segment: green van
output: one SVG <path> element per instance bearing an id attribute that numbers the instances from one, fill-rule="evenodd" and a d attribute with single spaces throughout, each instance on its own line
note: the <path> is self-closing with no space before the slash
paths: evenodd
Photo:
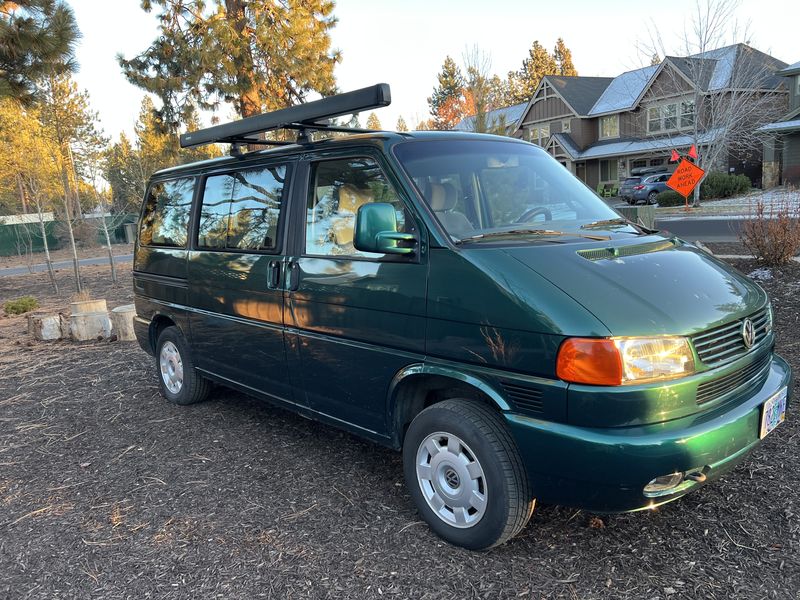
<path id="1" fill-rule="evenodd" d="M 672 501 L 731 469 L 785 418 L 791 369 L 774 351 L 771 307 L 766 293 L 751 280 L 688 243 L 626 221 L 538 146 L 505 137 L 448 132 L 354 133 L 312 142 L 310 131 L 339 130 L 321 119 L 388 103 L 388 86 L 381 85 L 182 136 L 183 146 L 216 141 L 232 143 L 233 156 L 162 170 L 152 176 L 143 204 L 134 263 L 136 330 L 140 346 L 155 357 L 162 394 L 171 402 L 188 405 L 206 399 L 212 383 L 234 388 L 400 450 L 408 489 L 422 518 L 446 541 L 480 550 L 502 543 L 523 529 L 538 501 L 609 512 L 640 510 Z M 252 134 L 280 128 L 298 130 L 298 141 L 244 154 L 237 144 L 266 143 Z"/>

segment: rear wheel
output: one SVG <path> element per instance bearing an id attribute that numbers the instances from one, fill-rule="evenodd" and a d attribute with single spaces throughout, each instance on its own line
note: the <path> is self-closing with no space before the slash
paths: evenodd
<path id="1" fill-rule="evenodd" d="M 164 329 L 158 337 L 156 349 L 156 365 L 159 375 L 159 382 L 162 395 L 170 402 L 181 405 L 185 405 L 197 403 L 206 399 L 210 391 L 210 382 L 197 373 L 189 349 L 187 342 L 177 327 L 171 326 Z"/>
<path id="2" fill-rule="evenodd" d="M 657 191 L 652 191 L 648 194 L 647 199 L 647 203 L 650 204 L 655 204 L 658 193 Z"/>
<path id="3" fill-rule="evenodd" d="M 518 533 L 529 520 L 535 503 L 525 469 L 515 443 L 501 417 L 487 405 L 473 400 L 446 400 L 424 410 L 412 421 L 405 438 L 403 450 L 404 473 L 408 488 L 422 517 L 436 533 L 449 542 L 473 550 L 487 549 L 503 543 Z"/>

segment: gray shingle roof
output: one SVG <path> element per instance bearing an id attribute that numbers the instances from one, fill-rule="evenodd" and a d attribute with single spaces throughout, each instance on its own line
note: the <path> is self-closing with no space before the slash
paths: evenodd
<path id="1" fill-rule="evenodd" d="M 799 62 L 794 63 L 783 69 L 777 72 L 777 75 L 783 76 L 787 76 L 796 74 L 800 73 L 800 60 Z"/>
<path id="2" fill-rule="evenodd" d="M 785 131 L 789 131 L 800 130 L 800 119 L 795 120 L 770 123 L 762 126 L 758 130 L 758 131 L 775 133 Z"/>
<path id="3" fill-rule="evenodd" d="M 514 126 L 521 117 L 528 102 L 523 103 L 491 111 L 487 113 L 486 120 L 487 126 L 491 128 L 497 127 L 504 121 L 506 128 Z M 470 116 L 462 119 L 454 128 L 454 130 L 461 131 L 474 131 L 474 126 L 475 116 Z"/>
<path id="4" fill-rule="evenodd" d="M 704 144 L 716 139 L 723 131 L 718 128 L 699 134 L 696 141 L 691 135 L 679 135 L 667 137 L 650 139 L 624 139 L 603 141 L 591 145 L 581 151 L 568 147 L 563 134 L 555 134 L 560 144 L 572 155 L 574 160 L 600 159 L 618 156 L 637 154 L 661 150 L 665 151 L 675 148 L 687 147 L 695 143 Z"/>
<path id="5" fill-rule="evenodd" d="M 602 94 L 614 78 L 610 77 L 588 77 L 548 75 L 545 77 L 571 107 L 581 116 L 586 116 L 593 105 Z"/>
<path id="6" fill-rule="evenodd" d="M 770 89 L 774 89 L 782 84 L 782 79 L 775 73 L 787 67 L 786 63 L 746 45 L 741 43 L 693 55 L 688 58 L 710 59 L 717 61 L 714 71 L 708 83 L 707 91 L 715 91 L 731 87 L 741 87 L 742 83 L 746 84 L 762 77 L 764 73 L 769 73 L 762 85 Z"/>
<path id="7" fill-rule="evenodd" d="M 552 137 L 570 156 L 573 160 L 580 156 L 581 151 L 572 139 L 570 135 L 565 133 L 555 133 Z"/>
<path id="8" fill-rule="evenodd" d="M 606 113 L 623 111 L 632 108 L 653 75 L 659 67 L 657 65 L 626 72 L 614 78 L 587 114 L 593 116 Z"/>

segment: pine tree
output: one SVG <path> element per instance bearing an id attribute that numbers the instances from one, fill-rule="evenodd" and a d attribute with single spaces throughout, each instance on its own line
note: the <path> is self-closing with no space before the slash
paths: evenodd
<path id="1" fill-rule="evenodd" d="M 576 76 L 579 74 L 573 65 L 571 51 L 566 46 L 562 38 L 558 37 L 553 54 L 557 67 L 557 74 L 564 76 Z"/>
<path id="2" fill-rule="evenodd" d="M 38 81 L 52 74 L 59 75 L 74 71 L 77 66 L 74 59 L 74 47 L 80 35 L 71 7 L 59 0 L 0 0 L 0 97 L 11 97 L 28 106 L 39 96 Z"/>
<path id="3" fill-rule="evenodd" d="M 403 117 L 399 116 L 397 120 L 396 127 L 396 131 L 401 132 L 406 132 L 408 131 L 408 127 Z"/>
<path id="4" fill-rule="evenodd" d="M 543 46 L 537 41 L 533 42 L 528 58 L 524 59 L 522 66 L 518 71 L 513 71 L 508 73 L 509 99 L 512 105 L 529 101 L 538 86 L 541 79 L 544 75 L 558 74 L 558 64 L 555 57 L 549 54 Z"/>
<path id="5" fill-rule="evenodd" d="M 368 118 L 366 122 L 366 129 L 381 131 L 382 129 L 380 121 L 376 114 L 377 113 L 372 112 Z"/>
<path id="6" fill-rule="evenodd" d="M 73 223 L 82 219 L 82 197 L 87 203 L 86 208 L 94 208 L 92 198 L 80 193 L 89 187 L 82 178 L 87 176 L 91 170 L 91 163 L 102 153 L 107 141 L 97 126 L 97 114 L 90 109 L 88 92 L 79 92 L 74 81 L 67 75 L 51 75 L 41 85 L 40 119 L 44 130 L 49 136 L 48 147 L 53 163 L 60 173 L 63 190 L 63 215 L 72 254 L 76 291 L 81 293 L 82 287 Z M 84 228 L 81 233 L 93 235 Z"/>
<path id="7" fill-rule="evenodd" d="M 223 102 L 231 102 L 239 116 L 244 117 L 304 102 L 310 91 L 328 95 L 335 91 L 334 66 L 340 59 L 339 51 L 331 51 L 329 30 L 336 24 L 333 0 L 212 0 L 213 10 L 206 10 L 205 0 L 143 0 L 143 10 L 150 11 L 154 5 L 159 7 L 160 36 L 145 51 L 130 60 L 117 57 L 129 82 L 159 96 L 164 106 L 158 113 L 160 122 L 173 132 L 198 109 L 217 110 Z"/>
<path id="8" fill-rule="evenodd" d="M 132 143 L 124 133 L 120 135 L 119 141 L 108 149 L 104 168 L 104 175 L 112 190 L 112 206 L 116 212 L 128 211 L 139 204 L 142 200 L 149 177 L 157 170 L 179 164 L 212 158 L 221 154 L 218 147 L 214 145 L 207 145 L 184 149 L 180 148 L 178 135 L 168 133 L 163 130 L 155 114 L 153 101 L 149 96 L 145 96 L 142 101 L 138 118 L 134 126 L 135 139 Z M 195 113 L 189 113 L 186 131 L 192 131 L 202 128 Z"/>
<path id="9" fill-rule="evenodd" d="M 441 72 L 437 75 L 438 85 L 434 90 L 431 97 L 427 99 L 436 129 L 450 130 L 465 116 L 463 91 L 466 83 L 461 71 L 453 59 L 448 55 L 443 64 Z"/>
<path id="10" fill-rule="evenodd" d="M 39 116 L 44 129 L 52 139 L 51 147 L 52 159 L 60 170 L 67 211 L 66 218 L 79 218 L 82 212 L 81 201 L 81 188 L 88 170 L 87 166 L 92 157 L 103 152 L 109 141 L 98 127 L 98 114 L 91 109 L 88 92 L 78 90 L 77 85 L 68 75 L 51 75 L 41 83 L 41 100 L 39 108 Z M 83 208 L 92 208 L 88 202 Z"/>

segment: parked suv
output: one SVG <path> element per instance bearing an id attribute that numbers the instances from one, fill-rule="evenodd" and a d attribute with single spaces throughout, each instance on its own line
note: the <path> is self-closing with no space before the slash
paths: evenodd
<path id="1" fill-rule="evenodd" d="M 344 95 L 184 136 L 183 145 L 211 140 L 250 144 L 253 133 L 281 126 L 301 129 L 298 143 L 211 160 L 159 171 L 152 176 L 144 198 L 134 261 L 136 332 L 141 347 L 154 356 L 161 393 L 170 402 L 187 405 L 206 399 L 212 382 L 231 387 L 402 451 L 405 482 L 421 517 L 444 539 L 469 549 L 484 549 L 503 542 L 524 528 L 537 500 L 601 511 L 633 511 L 672 501 L 729 471 L 784 419 L 791 378 L 789 366 L 773 350 L 772 312 L 767 295 L 757 284 L 692 245 L 628 223 L 538 146 L 510 138 L 453 132 L 365 133 L 311 142 L 306 127 L 318 129 L 324 116 L 377 105 Z M 254 440 L 254 452 L 271 452 Z"/>
<path id="2" fill-rule="evenodd" d="M 626 178 L 620 189 L 620 196 L 630 204 L 634 205 L 643 202 L 647 204 L 655 204 L 658 193 L 667 190 L 666 182 L 670 177 L 671 173 L 658 173 L 647 175 L 639 175 Z"/>

